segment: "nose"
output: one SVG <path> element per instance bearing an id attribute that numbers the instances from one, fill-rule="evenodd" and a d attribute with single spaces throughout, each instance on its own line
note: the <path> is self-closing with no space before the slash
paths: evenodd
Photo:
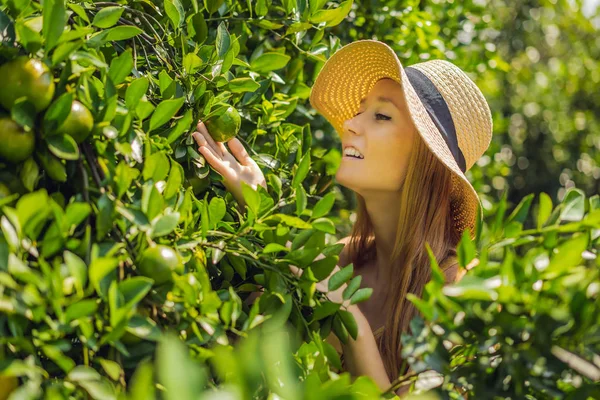
<path id="1" fill-rule="evenodd" d="M 348 119 L 344 121 L 343 126 L 343 133 L 351 133 L 355 135 L 359 134 L 360 132 L 360 128 L 358 119 L 361 115 L 355 115 L 355 116 Z"/>

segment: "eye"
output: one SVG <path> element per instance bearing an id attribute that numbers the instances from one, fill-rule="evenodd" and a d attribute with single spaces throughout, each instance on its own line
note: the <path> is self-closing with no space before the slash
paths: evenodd
<path id="1" fill-rule="evenodd" d="M 376 117 L 378 119 L 382 119 L 383 117 L 383 120 L 391 120 L 391 117 L 378 113 L 377 112 Z"/>
<path id="2" fill-rule="evenodd" d="M 361 114 L 363 112 L 358 112 L 353 116 L 355 117 Z"/>

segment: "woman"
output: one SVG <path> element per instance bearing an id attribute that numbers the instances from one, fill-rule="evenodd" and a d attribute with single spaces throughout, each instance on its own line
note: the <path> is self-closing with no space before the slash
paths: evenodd
<path id="1" fill-rule="evenodd" d="M 347 369 L 355 376 L 368 375 L 385 391 L 401 373 L 401 334 L 408 331 L 409 322 L 416 313 L 414 306 L 406 298 L 407 292 L 420 296 L 430 277 L 430 264 L 425 244 L 429 244 L 449 283 L 458 279 L 456 247 L 465 229 L 473 236 L 477 219 L 481 218 L 480 200 L 464 174 L 483 154 L 489 145 L 492 133 L 492 121 L 490 109 L 482 93 L 463 71 L 447 61 L 432 60 L 404 68 L 391 48 L 380 41 L 361 40 L 342 47 L 324 64 L 311 91 L 310 104 L 329 121 L 340 135 L 343 155 L 336 177 L 338 182 L 356 193 L 358 209 L 351 236 L 340 241 L 347 244 L 341 254 L 339 266 L 354 263 L 355 273 L 363 276 L 362 286 L 375 288 L 369 301 L 348 307 L 359 324 L 359 337 L 341 348 Z M 241 203 L 241 180 L 253 186 L 266 186 L 263 174 L 236 138 L 228 142 L 230 153 L 224 145 L 213 141 L 201 121 L 194 135 L 204 157 L 223 177 L 226 186 Z M 331 301 L 341 303 L 344 287 L 327 294 Z M 318 283 L 317 289 L 327 293 L 327 281 Z"/>

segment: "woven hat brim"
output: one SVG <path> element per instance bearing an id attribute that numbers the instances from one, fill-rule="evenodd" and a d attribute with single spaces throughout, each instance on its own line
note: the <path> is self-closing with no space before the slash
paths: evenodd
<path id="1" fill-rule="evenodd" d="M 376 40 L 360 40 L 344 46 L 328 59 L 319 73 L 311 91 L 310 104 L 328 120 L 340 135 L 343 131 L 344 121 L 351 118 L 359 108 L 361 99 L 366 96 L 378 80 L 389 77 L 401 85 L 411 117 L 421 137 L 431 152 L 459 179 L 453 179 L 455 196 L 459 203 L 454 209 L 454 219 L 461 232 L 465 228 L 469 228 L 472 239 L 475 234 L 476 218 L 482 219 L 482 211 L 481 202 L 475 190 L 456 162 L 444 139 L 431 118 L 410 82 L 404 68 L 393 49 L 384 43 Z"/>

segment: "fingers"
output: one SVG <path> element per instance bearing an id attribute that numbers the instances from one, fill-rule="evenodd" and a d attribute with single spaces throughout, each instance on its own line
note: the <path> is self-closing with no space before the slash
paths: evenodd
<path id="1" fill-rule="evenodd" d="M 298 277 L 301 277 L 302 274 L 302 270 L 299 268 L 295 266 L 291 265 L 289 265 L 289 268 L 292 273 Z"/>
<path id="2" fill-rule="evenodd" d="M 214 150 L 210 147 L 206 145 L 203 145 L 199 147 L 200 154 L 201 153 L 209 163 L 219 174 L 224 175 L 225 171 L 225 166 L 221 157 L 216 154 Z"/>
<path id="3" fill-rule="evenodd" d="M 215 154 L 221 157 L 225 155 L 224 149 L 226 150 L 223 145 L 219 146 L 217 144 L 209 133 L 205 125 L 202 121 L 199 121 L 197 125 L 198 132 L 200 132 L 205 140 L 212 149 Z"/>
<path id="4" fill-rule="evenodd" d="M 231 152 L 235 157 L 239 163 L 245 166 L 251 165 L 253 161 L 248 154 L 242 143 L 235 137 L 227 142 L 229 148 L 230 148 Z"/>

